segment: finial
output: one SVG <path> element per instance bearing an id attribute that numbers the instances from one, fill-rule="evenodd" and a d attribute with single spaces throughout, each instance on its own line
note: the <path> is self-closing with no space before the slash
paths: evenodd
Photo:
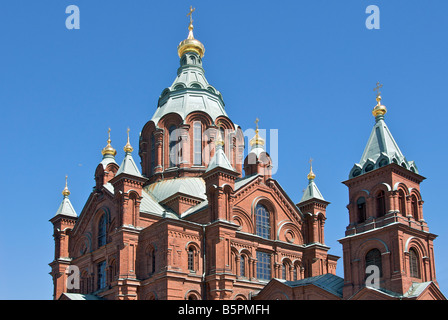
<path id="1" fill-rule="evenodd" d="M 192 14 L 195 10 L 196 9 L 191 7 L 193 6 L 190 6 L 190 11 L 187 15 L 187 18 L 189 15 L 190 19 L 190 23 L 188 28 L 191 33 L 191 35 L 193 35 L 192 32 L 193 28 L 194 29 L 193 25 L 193 21 Z M 193 39 L 194 39 L 194 37 L 190 38 Z"/>
<path id="2" fill-rule="evenodd" d="M 308 180 L 314 180 L 316 176 L 313 172 L 312 168 L 312 164 L 313 160 L 311 157 L 309 161 L 310 165 L 310 171 L 308 175 L 307 176 Z"/>
<path id="3" fill-rule="evenodd" d="M 109 127 L 108 132 L 108 138 L 106 147 L 102 149 L 102 155 L 105 156 L 109 155 L 114 156 L 116 155 L 117 151 L 112 147 L 110 143 L 111 143 L 110 134 L 111 130 Z"/>
<path id="4" fill-rule="evenodd" d="M 215 146 L 218 147 L 223 147 L 225 143 L 222 137 L 221 132 L 221 126 L 222 126 L 220 122 L 219 122 L 216 124 L 217 128 L 217 133 L 215 141 Z"/>
<path id="5" fill-rule="evenodd" d="M 377 91 L 377 92 L 376 98 L 377 104 L 372 111 L 372 114 L 378 119 L 380 119 L 387 111 L 386 107 L 385 106 L 381 104 L 381 94 L 380 89 L 381 89 L 383 85 L 378 82 L 377 81 L 376 87 L 372 90 Z"/>
<path id="6" fill-rule="evenodd" d="M 129 153 L 133 151 L 133 147 L 130 144 L 129 133 L 130 129 L 128 127 L 127 132 L 127 143 L 124 148 L 124 150 L 127 154 L 129 151 Z"/>
<path id="7" fill-rule="evenodd" d="M 67 180 L 68 176 L 66 174 L 65 179 L 65 187 L 62 192 L 62 193 L 64 197 L 68 197 L 70 194 L 70 192 L 67 186 Z"/>
<path id="8" fill-rule="evenodd" d="M 201 58 L 204 56 L 205 49 L 202 43 L 196 39 L 194 38 L 193 31 L 194 27 L 193 26 L 193 21 L 192 14 L 195 10 L 196 9 L 191 6 L 190 5 L 190 10 L 188 14 L 186 15 L 190 17 L 190 22 L 188 27 L 189 33 L 187 39 L 183 40 L 178 46 L 178 53 L 179 57 L 183 57 L 181 56 L 186 52 L 194 52 L 198 54 Z"/>
<path id="9" fill-rule="evenodd" d="M 255 147 L 263 146 L 265 142 L 259 135 L 259 130 L 258 126 L 259 118 L 256 118 L 255 123 L 256 124 L 255 135 L 249 142 L 252 148 L 257 148 Z"/>

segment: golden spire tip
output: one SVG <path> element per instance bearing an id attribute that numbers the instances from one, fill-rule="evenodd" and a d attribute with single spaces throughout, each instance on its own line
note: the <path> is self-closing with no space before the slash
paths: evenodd
<path id="1" fill-rule="evenodd" d="M 130 143 L 129 133 L 130 129 L 128 127 L 127 132 L 127 143 L 124 148 L 124 150 L 127 154 L 127 152 L 132 152 L 133 150 L 133 148 Z"/>
<path id="2" fill-rule="evenodd" d="M 67 180 L 68 176 L 66 174 L 65 179 L 65 187 L 62 192 L 62 193 L 64 196 L 65 197 L 69 196 L 70 194 L 70 192 L 67 186 Z"/>
<path id="3" fill-rule="evenodd" d="M 314 180 L 316 176 L 313 171 L 312 168 L 312 164 L 313 160 L 311 157 L 309 161 L 310 165 L 310 171 L 308 175 L 307 176 L 308 180 Z"/>

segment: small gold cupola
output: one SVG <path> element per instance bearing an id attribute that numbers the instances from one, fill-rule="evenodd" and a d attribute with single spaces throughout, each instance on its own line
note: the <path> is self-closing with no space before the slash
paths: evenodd
<path id="1" fill-rule="evenodd" d="M 313 159 L 310 159 L 309 164 L 310 162 L 310 171 L 307 176 L 308 180 L 314 180 L 316 176 L 313 171 L 312 168 L 312 163 Z"/>
<path id="2" fill-rule="evenodd" d="M 381 104 L 381 94 L 380 89 L 381 89 L 383 85 L 378 82 L 377 81 L 377 85 L 375 89 L 374 87 L 374 91 L 377 91 L 377 96 L 376 98 L 377 104 L 372 111 L 372 113 L 374 117 L 383 116 L 387 113 L 387 110 L 385 106 Z"/>
<path id="3" fill-rule="evenodd" d="M 117 153 L 117 151 L 112 147 L 110 143 L 111 143 L 110 134 L 111 129 L 109 127 L 108 132 L 108 138 L 106 148 L 105 146 L 102 150 L 102 155 L 105 156 L 111 156 L 115 157 L 115 156 Z"/>
<path id="4" fill-rule="evenodd" d="M 62 193 L 64 197 L 68 197 L 70 194 L 70 192 L 67 186 L 67 180 L 68 176 L 66 174 L 65 181 L 65 187 L 62 192 Z"/>
<path id="5" fill-rule="evenodd" d="M 249 142 L 252 148 L 263 147 L 265 143 L 264 139 L 263 139 L 259 136 L 259 132 L 258 125 L 259 120 L 257 117 L 255 122 L 256 126 L 255 135 Z"/>
<path id="6" fill-rule="evenodd" d="M 203 57 L 205 52 L 205 48 L 203 44 L 198 40 L 194 38 L 193 31 L 194 28 L 193 25 L 192 13 L 196 10 L 190 6 L 190 12 L 186 15 L 190 17 L 190 23 L 188 27 L 189 31 L 188 37 L 184 40 L 179 43 L 178 48 L 178 53 L 179 57 L 182 57 L 184 53 L 189 52 L 194 52 L 198 54 L 201 58 Z"/>
<path id="7" fill-rule="evenodd" d="M 129 133 L 130 129 L 128 127 L 127 132 L 127 143 L 124 148 L 124 151 L 127 153 L 131 153 L 133 150 L 133 148 L 130 143 L 129 137 Z"/>

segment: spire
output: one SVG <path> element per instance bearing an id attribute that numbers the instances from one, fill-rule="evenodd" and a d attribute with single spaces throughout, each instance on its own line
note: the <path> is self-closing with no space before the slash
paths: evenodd
<path id="1" fill-rule="evenodd" d="M 125 157 L 122 162 L 116 174 L 117 177 L 120 173 L 124 173 L 135 176 L 142 177 L 140 172 L 138 168 L 133 159 L 132 154 L 133 149 L 131 145 L 130 144 L 129 137 L 129 133 L 130 129 L 128 127 L 127 132 L 127 142 L 124 148 L 125 153 Z"/>
<path id="2" fill-rule="evenodd" d="M 77 218 L 77 215 L 69 199 L 70 192 L 67 186 L 67 175 L 65 178 L 65 187 L 62 192 L 63 196 L 63 199 L 55 215 L 55 217 L 59 215 L 63 215 L 65 216 Z"/>
<path id="3" fill-rule="evenodd" d="M 312 163 L 313 159 L 310 159 L 310 171 L 307 176 L 308 180 L 308 186 L 304 190 L 303 195 L 299 203 L 312 199 L 317 199 L 325 201 L 314 180 L 316 176 L 313 171 L 312 168 Z"/>
<path id="4" fill-rule="evenodd" d="M 385 106 L 381 104 L 381 94 L 379 90 L 383 86 L 377 82 L 377 87 L 373 90 L 377 91 L 376 99 L 377 105 L 373 108 L 372 113 L 375 118 L 375 123 L 360 161 L 353 166 L 348 178 L 352 178 L 392 163 L 395 163 L 413 172 L 418 173 L 417 167 L 413 161 L 407 161 L 397 144 L 384 120 L 384 115 L 386 114 L 387 110 Z"/>
<path id="5" fill-rule="evenodd" d="M 188 14 L 186 15 L 190 17 L 190 22 L 188 27 L 189 33 L 187 39 L 186 39 L 179 43 L 178 48 L 178 53 L 179 57 L 182 57 L 185 52 L 194 52 L 198 54 L 201 58 L 204 56 L 205 49 L 202 43 L 198 40 L 194 38 L 193 31 L 194 27 L 193 26 L 193 22 L 192 13 L 196 10 L 190 6 L 190 10 Z"/>

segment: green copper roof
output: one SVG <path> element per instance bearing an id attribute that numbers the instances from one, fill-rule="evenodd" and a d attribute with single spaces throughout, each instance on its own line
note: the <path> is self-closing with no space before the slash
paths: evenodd
<path id="1" fill-rule="evenodd" d="M 303 195 L 299 203 L 301 203 L 311 199 L 317 199 L 325 201 L 325 200 L 322 195 L 313 179 L 309 179 L 308 185 L 304 191 Z"/>
<path id="2" fill-rule="evenodd" d="M 213 121 L 220 116 L 227 116 L 224 107 L 224 102 L 220 92 L 210 85 L 205 77 L 201 58 L 196 53 L 188 52 L 181 57 L 181 65 L 177 73 L 177 77 L 169 88 L 164 89 L 159 99 L 157 109 L 153 115 L 152 119 L 156 125 L 163 116 L 169 113 L 176 113 L 180 115 L 183 120 L 188 114 L 194 111 L 202 111 L 210 115 Z"/>
<path id="3" fill-rule="evenodd" d="M 348 178 L 353 178 L 357 176 L 381 167 L 391 163 L 395 163 L 403 167 L 416 173 L 418 173 L 417 167 L 413 161 L 408 161 L 403 154 L 398 146 L 384 120 L 384 116 L 381 115 L 376 117 L 376 122 L 373 128 L 361 158 L 360 162 L 355 164 L 350 173 Z"/>
<path id="4" fill-rule="evenodd" d="M 55 215 L 55 216 L 62 215 L 76 218 L 78 217 L 68 197 L 69 196 L 64 196 L 63 200 L 60 205 Z"/>
<path id="5" fill-rule="evenodd" d="M 132 157 L 131 152 L 126 152 L 125 158 L 123 160 L 116 175 L 117 176 L 122 173 L 124 173 L 135 176 L 142 177 L 142 176 L 139 170 Z"/>

